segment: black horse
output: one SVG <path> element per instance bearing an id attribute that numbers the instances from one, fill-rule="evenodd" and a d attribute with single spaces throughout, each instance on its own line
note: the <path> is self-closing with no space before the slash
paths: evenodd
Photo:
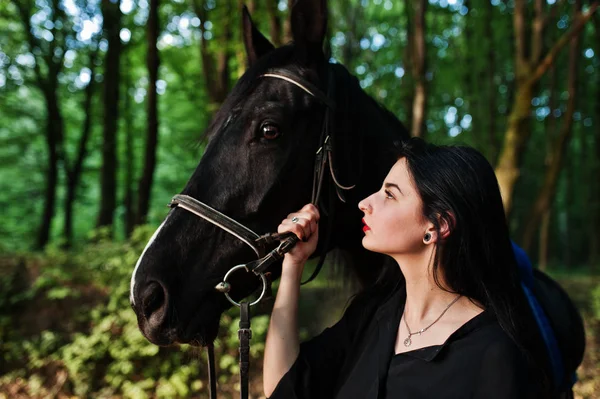
<path id="1" fill-rule="evenodd" d="M 255 27 L 247 11 L 243 11 L 243 33 L 249 67 L 237 83 L 214 118 L 207 131 L 209 141 L 202 159 L 182 193 L 208 204 L 260 234 L 274 231 L 281 220 L 310 200 L 316 155 L 325 122 L 331 130 L 332 170 L 323 183 L 321 203 L 327 205 L 320 224 L 320 240 L 316 256 L 335 248 L 349 252 L 347 265 L 365 287 L 378 275 L 387 257 L 366 251 L 362 248 L 361 213 L 356 206 L 360 200 L 377 190 L 396 159 L 390 148 L 409 137 L 408 131 L 396 117 L 363 92 L 357 80 L 342 65 L 330 63 L 322 51 L 326 28 L 327 12 L 324 0 L 301 0 L 293 8 L 291 14 L 293 43 L 276 49 Z M 205 345 L 215 340 L 221 314 L 231 305 L 215 288 L 232 266 L 256 259 L 254 252 L 233 236 L 181 209 L 175 208 L 169 214 L 149 242 L 137 263 L 131 281 L 131 300 L 141 331 L 148 340 L 159 345 L 182 343 Z M 289 81 L 264 77 L 272 70 L 283 70 L 327 92 L 335 104 L 327 121 L 324 101 Z M 251 273 L 238 272 L 231 276 L 232 298 L 239 299 L 248 296 L 259 287 L 259 280 Z M 557 320 L 555 325 L 583 331 L 580 318 L 572 317 L 574 310 L 567 296 L 553 295 L 552 302 L 573 320 Z M 572 372 L 582 360 L 582 345 L 560 347 L 569 362 L 567 371 Z M 332 175 L 343 185 L 356 185 L 353 189 L 345 192 L 345 202 L 337 199 L 337 192 Z M 275 279 L 280 269 L 273 267 Z"/>

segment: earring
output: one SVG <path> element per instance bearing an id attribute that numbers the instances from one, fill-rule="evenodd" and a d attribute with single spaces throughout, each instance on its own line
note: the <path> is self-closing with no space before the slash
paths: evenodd
<path id="1" fill-rule="evenodd" d="M 424 242 L 427 243 L 429 242 L 431 238 L 431 234 L 429 232 L 425 234 L 424 238 Z"/>

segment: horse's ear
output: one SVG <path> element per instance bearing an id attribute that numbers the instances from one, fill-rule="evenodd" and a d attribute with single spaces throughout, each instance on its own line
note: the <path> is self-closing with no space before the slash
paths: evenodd
<path id="1" fill-rule="evenodd" d="M 263 36 L 261 32 L 257 29 L 252 20 L 249 12 L 246 6 L 244 4 L 242 12 L 242 26 L 243 36 L 249 67 L 253 64 L 263 55 L 275 49 L 272 43 L 270 43 L 268 39 Z"/>
<path id="2" fill-rule="evenodd" d="M 297 0 L 291 11 L 291 24 L 293 40 L 296 46 L 301 61 L 310 64 L 317 62 L 321 62 L 324 56 L 323 48 L 323 44 L 327 31 L 327 9 L 326 0 Z"/>

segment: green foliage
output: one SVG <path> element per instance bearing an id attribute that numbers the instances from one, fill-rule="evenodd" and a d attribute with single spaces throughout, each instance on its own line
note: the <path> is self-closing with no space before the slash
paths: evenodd
<path id="1" fill-rule="evenodd" d="M 600 323 L 600 286 L 597 286 L 592 292 L 592 312 L 593 316 L 598 323 Z"/>
<path id="2" fill-rule="evenodd" d="M 191 347 L 161 348 L 149 343 L 139 332 L 135 315 L 129 304 L 129 283 L 132 267 L 152 232 L 153 228 L 141 227 L 134 232 L 130 241 L 118 244 L 104 239 L 101 232 L 93 235 L 96 242 L 72 253 L 63 252 L 55 248 L 48 248 L 43 256 L 27 259 L 27 268 L 42 267 L 44 272 L 36 276 L 20 294 L 8 297 L 0 292 L 0 316 L 1 336 L 0 354 L 8 366 L 7 374 L 0 378 L 0 389 L 18 378 L 24 381 L 28 394 L 44 393 L 48 382 L 48 376 L 58 369 L 66 374 L 65 387 L 75 395 L 82 397 L 111 397 L 115 395 L 130 398 L 160 397 L 164 398 L 197 396 L 206 390 L 203 354 L 198 356 Z M 52 301 L 71 308 L 63 317 L 75 320 L 76 326 L 66 322 L 66 327 L 35 332 L 28 336 L 18 328 L 8 331 L 6 327 L 16 325 L 20 313 L 2 303 L 20 304 L 19 310 L 27 312 L 29 306 L 51 306 Z M 237 379 L 237 310 L 233 309 L 222 317 L 221 333 L 225 335 L 216 344 L 220 359 L 220 382 L 226 384 Z M 254 364 L 261 364 L 269 316 L 253 317 L 252 326 L 254 336 L 251 342 L 251 356 Z M 14 282 L 14 273 L 1 273 L 0 287 L 10 287 Z"/>
<path id="3" fill-rule="evenodd" d="M 64 151 L 65 160 L 61 160 L 51 241 L 58 246 L 64 231 L 65 166 L 73 164 L 86 115 L 83 106 L 90 69 L 95 69 L 91 117 L 92 130 L 74 209 L 74 244 L 83 246 L 94 227 L 98 206 L 103 122 L 102 83 L 105 77 L 102 63 L 108 48 L 96 35 L 82 35 L 83 30 L 100 29 L 100 5 L 70 1 L 57 26 L 51 27 L 51 1 L 42 0 L 34 2 L 8 2 L 0 7 L 0 204 L 6 214 L 0 229 L 0 249 L 10 252 L 32 248 L 39 227 L 44 198 L 48 151 L 44 135 L 47 109 L 45 97 L 36 79 L 35 60 L 42 66 L 44 77 L 47 73 L 46 61 L 53 57 L 31 50 L 26 29 L 15 4 L 22 3 L 31 6 L 33 33 L 42 52 L 64 44 L 65 55 L 56 91 L 65 126 Z M 436 143 L 473 144 L 495 164 L 514 93 L 514 47 L 512 14 L 514 5 L 510 2 L 430 0 L 426 14 L 427 80 L 427 136 Z M 191 1 L 160 2 L 159 140 L 148 223 L 155 224 L 165 216 L 164 205 L 172 194 L 181 190 L 203 153 L 201 135 L 216 110 L 209 100 L 200 53 L 200 21 Z M 357 77 L 362 87 L 409 126 L 414 85 L 409 60 L 410 37 L 406 29 L 413 25 L 410 2 L 342 0 L 329 0 L 329 48 L 333 59 L 343 63 Z M 574 133 L 565 172 L 559 182 L 550 222 L 549 262 L 576 265 L 586 263 L 590 254 L 593 221 L 600 217 L 598 189 L 577 181 L 593 181 L 600 167 L 597 129 L 600 119 L 597 101 L 579 101 L 573 124 Z M 120 206 L 116 209 L 116 239 L 124 239 L 122 188 L 134 191 L 144 160 L 144 132 L 147 126 L 146 106 L 147 94 L 146 42 L 147 2 L 131 2 L 123 7 L 123 43 L 118 144 L 118 181 Z M 526 151 L 510 217 L 512 231 L 517 242 L 544 177 L 548 144 L 556 135 L 565 113 L 567 56 L 565 49 L 555 62 L 555 77 L 545 76 L 533 99 L 532 135 Z M 218 50 L 229 50 L 229 80 L 231 85 L 246 68 L 236 1 L 203 2 L 209 19 L 203 36 L 208 58 L 218 59 Z M 579 79 L 581 83 L 579 98 L 598 99 L 600 56 L 598 22 L 587 24 L 583 31 Z M 548 46 L 565 32 L 572 5 L 553 4 L 545 39 Z M 273 31 L 265 0 L 255 0 L 254 21 L 267 38 Z M 289 13 L 287 1 L 279 1 L 277 15 L 282 26 Z M 98 49 L 98 59 L 92 66 L 89 56 Z M 131 182 L 126 182 L 126 168 L 131 167 Z M 535 262 L 537 250 L 529 251 Z M 125 149 L 130 138 L 131 154 Z M 69 295 L 64 290 L 54 295 Z"/>

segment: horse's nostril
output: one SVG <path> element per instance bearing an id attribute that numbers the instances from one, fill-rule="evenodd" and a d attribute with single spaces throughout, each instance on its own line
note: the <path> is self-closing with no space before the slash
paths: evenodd
<path id="1" fill-rule="evenodd" d="M 166 293 L 164 287 L 159 283 L 155 281 L 151 281 L 143 290 L 141 294 L 141 301 L 143 314 L 148 321 L 153 324 L 160 324 L 164 318 L 166 313 Z"/>

